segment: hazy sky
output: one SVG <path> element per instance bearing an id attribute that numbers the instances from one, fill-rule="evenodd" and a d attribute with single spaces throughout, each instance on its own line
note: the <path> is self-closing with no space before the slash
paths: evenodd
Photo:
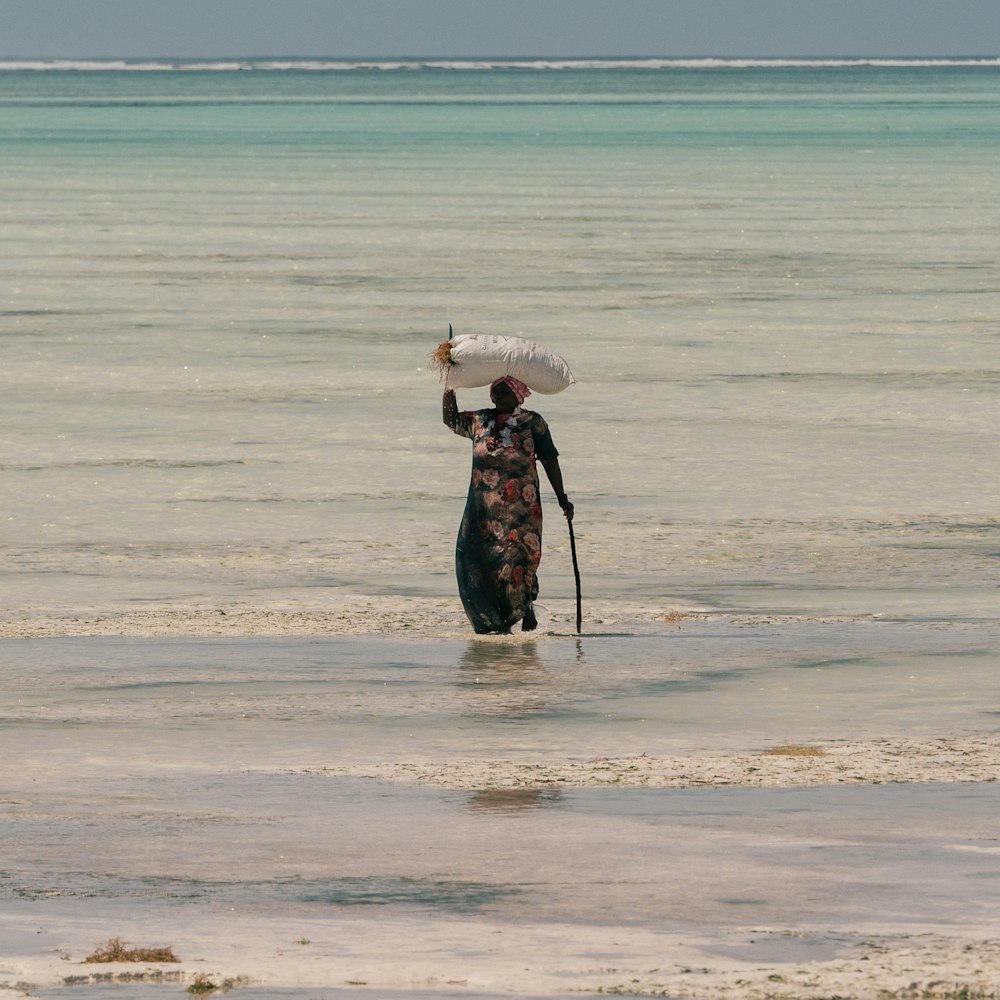
<path id="1" fill-rule="evenodd" d="M 822 56 L 827 55 L 1000 55 L 1000 0 L 0 0 L 0 57 L 82 57 L 310 55 L 341 57 L 391 56 L 620 55 Z"/>

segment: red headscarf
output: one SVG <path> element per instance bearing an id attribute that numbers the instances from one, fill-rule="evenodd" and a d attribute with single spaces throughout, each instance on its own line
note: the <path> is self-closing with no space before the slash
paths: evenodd
<path id="1" fill-rule="evenodd" d="M 531 390 L 524 383 L 510 375 L 507 375 L 496 380 L 490 384 L 490 390 L 491 400 L 493 397 L 493 390 L 499 385 L 504 384 L 509 388 L 516 397 L 518 405 L 522 404 L 527 397 L 531 394 Z"/>

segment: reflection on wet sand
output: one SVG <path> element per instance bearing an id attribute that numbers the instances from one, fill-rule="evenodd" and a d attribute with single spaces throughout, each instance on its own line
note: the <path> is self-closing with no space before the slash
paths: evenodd
<path id="1" fill-rule="evenodd" d="M 470 672 L 482 671 L 510 677 L 543 669 L 538 653 L 538 644 L 535 640 L 518 643 L 496 643 L 480 640 L 470 640 L 460 658 L 459 665 L 462 670 Z"/>
<path id="2" fill-rule="evenodd" d="M 504 812 L 515 813 L 541 807 L 551 807 L 563 804 L 563 793 L 557 789 L 539 788 L 506 788 L 502 789 L 484 789 L 471 794 L 467 804 L 472 812 Z"/>
<path id="3" fill-rule="evenodd" d="M 498 644 L 472 640 L 461 655 L 458 666 L 467 690 L 474 693 L 467 702 L 465 714 L 474 716 L 501 717 L 514 721 L 533 716 L 550 708 L 552 697 L 552 686 L 549 682 L 549 672 L 539 657 L 537 643 L 533 641 L 517 644 Z"/>

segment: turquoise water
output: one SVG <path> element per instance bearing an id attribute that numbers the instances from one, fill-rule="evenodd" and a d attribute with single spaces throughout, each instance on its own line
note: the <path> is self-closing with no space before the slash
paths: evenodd
<path id="1" fill-rule="evenodd" d="M 735 609 L 994 617 L 999 522 L 996 517 L 997 227 L 1000 73 L 994 64 L 626 66 L 268 69 L 258 60 L 248 72 L 169 63 L 144 71 L 12 69 L 0 73 L 3 286 L 3 567 L 0 589 L 7 607 L 52 609 L 244 599 L 336 602 L 339 592 L 453 597 L 452 552 L 470 456 L 439 424 L 439 386 L 426 358 L 452 322 L 458 332 L 516 333 L 543 341 L 569 359 L 579 384 L 535 405 L 550 421 L 577 516 L 577 535 L 589 595 Z M 563 530 L 550 516 L 541 599 L 573 594 Z M 473 408 L 486 398 L 470 390 L 459 402 Z"/>

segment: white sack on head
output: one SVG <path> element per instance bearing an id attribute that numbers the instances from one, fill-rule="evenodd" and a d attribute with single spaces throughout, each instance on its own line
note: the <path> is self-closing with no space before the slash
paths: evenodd
<path id="1" fill-rule="evenodd" d="M 565 360 L 540 344 L 519 337 L 490 335 L 460 335 L 440 346 L 435 356 L 443 353 L 447 356 L 442 366 L 447 386 L 451 388 L 469 388 L 489 385 L 498 378 L 510 375 L 524 383 L 533 391 L 543 394 L 555 394 L 574 384 L 575 380 Z"/>

